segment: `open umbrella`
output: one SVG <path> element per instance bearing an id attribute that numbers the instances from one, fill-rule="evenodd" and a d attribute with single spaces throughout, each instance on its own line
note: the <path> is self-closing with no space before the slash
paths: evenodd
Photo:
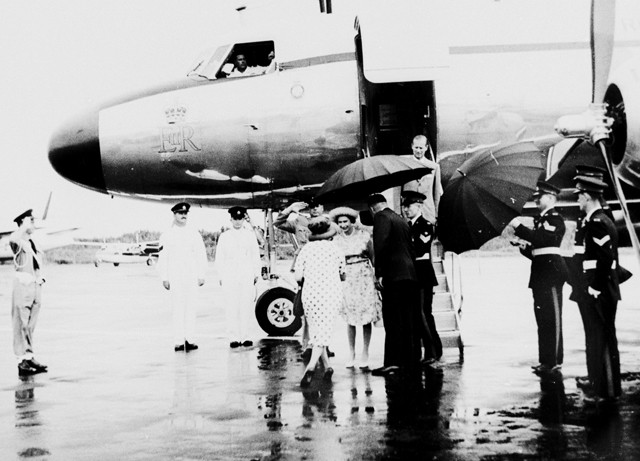
<path id="1" fill-rule="evenodd" d="M 380 192 L 390 188 L 395 187 L 420 178 L 432 171 L 436 164 L 430 161 L 428 166 L 411 157 L 403 157 L 391 155 L 379 155 L 361 159 L 349 164 L 332 174 L 323 185 L 316 195 L 316 199 L 321 202 L 356 200 L 363 200 L 370 194 Z"/>
<path id="2" fill-rule="evenodd" d="M 438 235 L 445 249 L 458 253 L 478 248 L 490 239 L 499 236 L 511 219 L 521 214 L 523 206 L 535 190 L 535 185 L 544 171 L 540 159 L 540 150 L 532 143 L 518 143 L 498 148 L 490 148 L 476 153 L 474 157 L 464 162 L 451 177 L 440 200 L 438 219 Z"/>

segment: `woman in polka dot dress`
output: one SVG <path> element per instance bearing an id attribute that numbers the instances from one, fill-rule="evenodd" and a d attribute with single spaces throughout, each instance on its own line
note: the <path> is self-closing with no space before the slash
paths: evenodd
<path id="1" fill-rule="evenodd" d="M 302 302 L 306 318 L 309 325 L 310 338 L 309 343 L 312 348 L 312 353 L 300 385 L 306 388 L 310 383 L 318 361 L 322 361 L 325 370 L 324 379 L 330 380 L 334 370 L 329 366 L 327 350 L 334 328 L 336 318 L 343 303 L 343 295 L 342 282 L 345 276 L 345 256 L 331 239 L 336 233 L 336 229 L 325 216 L 311 219 L 308 226 L 311 233 L 308 244 L 303 247 L 298 256 L 296 263 L 296 279 L 300 281 L 304 280 L 302 295 Z"/>

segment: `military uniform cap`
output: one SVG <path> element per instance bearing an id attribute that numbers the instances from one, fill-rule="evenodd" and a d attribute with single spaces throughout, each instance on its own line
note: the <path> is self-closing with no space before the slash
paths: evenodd
<path id="1" fill-rule="evenodd" d="M 426 198 L 426 196 L 420 192 L 408 190 L 401 193 L 402 201 L 402 206 L 409 205 L 416 203 L 423 203 Z"/>
<path id="2" fill-rule="evenodd" d="M 576 176 L 572 179 L 576 180 L 579 176 L 594 177 L 600 180 L 604 180 L 605 175 L 607 172 L 605 169 L 594 165 L 576 165 Z"/>
<path id="3" fill-rule="evenodd" d="M 232 219 L 237 220 L 244 219 L 245 216 L 247 212 L 246 208 L 239 206 L 233 206 L 235 207 L 231 207 L 228 211 L 231 216 Z"/>
<path id="4" fill-rule="evenodd" d="M 607 188 L 607 184 L 603 181 L 595 177 L 589 176 L 576 176 L 576 188 L 573 193 L 588 192 L 598 194 L 602 194 L 605 188 Z"/>
<path id="5" fill-rule="evenodd" d="M 188 203 L 184 202 L 180 202 L 172 207 L 171 210 L 173 213 L 184 212 L 189 212 L 190 206 Z"/>
<path id="6" fill-rule="evenodd" d="M 24 218 L 33 216 L 32 213 L 32 209 L 28 209 L 16 217 L 14 220 L 15 223 L 21 223 L 24 219 Z"/>
<path id="7" fill-rule="evenodd" d="M 544 194 L 548 194 L 556 196 L 560 193 L 560 189 L 557 187 L 545 181 L 539 181 L 536 186 L 536 190 L 533 195 L 535 197 L 540 196 Z"/>

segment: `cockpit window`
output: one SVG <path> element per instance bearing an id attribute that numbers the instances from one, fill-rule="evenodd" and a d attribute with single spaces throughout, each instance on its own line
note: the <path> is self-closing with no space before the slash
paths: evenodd
<path id="1" fill-rule="evenodd" d="M 211 48 L 204 51 L 195 62 L 188 74 L 189 77 L 194 78 L 200 78 L 212 80 L 216 78 L 216 75 L 221 66 L 225 61 L 234 45 L 225 45 L 217 48 Z"/>
<path id="2" fill-rule="evenodd" d="M 202 53 L 191 68 L 188 74 L 189 78 L 214 80 L 219 78 L 256 76 L 274 72 L 277 68 L 274 45 L 273 41 L 243 43 L 226 45 L 213 49 L 209 49 Z"/>

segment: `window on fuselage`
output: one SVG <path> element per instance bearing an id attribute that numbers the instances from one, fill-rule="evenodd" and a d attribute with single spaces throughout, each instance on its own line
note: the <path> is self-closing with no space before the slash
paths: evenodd
<path id="1" fill-rule="evenodd" d="M 192 69 L 187 75 L 192 78 L 198 78 L 211 80 L 230 77 L 238 77 L 262 75 L 275 71 L 277 67 L 276 63 L 274 41 L 263 41 L 261 42 L 255 42 L 232 44 L 221 46 L 215 49 L 209 49 L 203 53 L 199 57 L 191 68 Z M 235 63 L 237 55 L 244 55 L 247 65 L 245 73 L 242 73 L 235 70 Z M 271 53 L 274 59 L 269 59 Z"/>

